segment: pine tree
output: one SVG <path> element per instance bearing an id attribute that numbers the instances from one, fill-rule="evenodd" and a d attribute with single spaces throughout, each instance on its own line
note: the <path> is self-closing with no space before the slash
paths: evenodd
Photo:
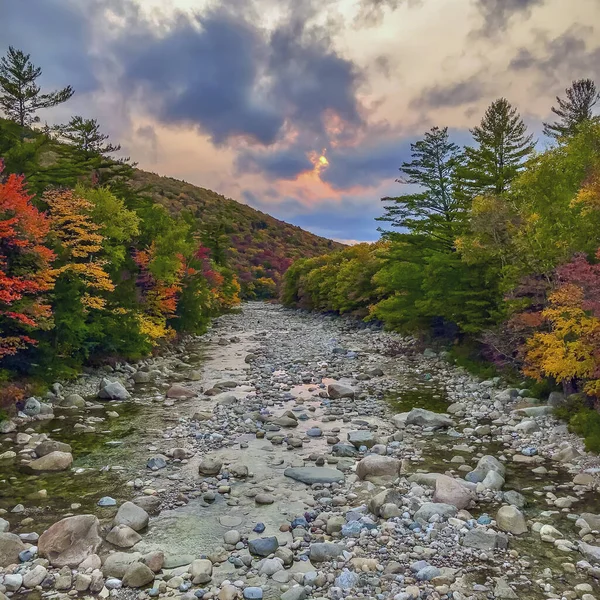
<path id="1" fill-rule="evenodd" d="M 8 118 L 17 122 L 23 127 L 39 120 L 35 114 L 38 110 L 55 106 L 69 100 L 75 91 L 70 86 L 49 93 L 41 94 L 41 88 L 35 83 L 42 72 L 41 68 L 34 66 L 30 60 L 30 55 L 25 53 L 10 46 L 6 55 L 0 59 L 0 107 Z"/>
<path id="2" fill-rule="evenodd" d="M 532 135 L 527 135 L 527 128 L 517 110 L 503 97 L 492 103 L 487 110 L 479 126 L 470 130 L 478 146 L 465 148 L 466 165 L 460 172 L 464 180 L 465 191 L 472 197 L 479 195 L 494 194 L 498 195 L 507 190 L 511 183 L 523 168 L 525 159 L 532 154 L 535 146 Z"/>
<path id="3" fill-rule="evenodd" d="M 80 116 L 75 116 L 65 125 L 59 125 L 53 129 L 58 133 L 59 138 L 73 145 L 87 156 L 105 156 L 116 152 L 120 150 L 121 146 L 106 142 L 110 137 L 100 131 L 100 127 L 96 119 L 85 119 Z"/>
<path id="4" fill-rule="evenodd" d="M 560 118 L 553 123 L 544 123 L 544 133 L 546 136 L 558 139 L 559 138 L 572 135 L 576 132 L 579 125 L 584 122 L 592 119 L 593 115 L 592 109 L 600 99 L 600 92 L 597 91 L 595 84 L 591 79 L 582 79 L 573 81 L 570 87 L 565 90 L 566 96 L 566 100 L 556 96 L 558 107 L 551 107 L 552 112 Z"/>
<path id="5" fill-rule="evenodd" d="M 404 176 L 397 182 L 421 186 L 421 190 L 415 193 L 405 194 L 398 197 L 386 197 L 381 200 L 388 203 L 385 214 L 377 220 L 391 222 L 393 227 L 406 229 L 413 233 L 424 235 L 451 246 L 455 236 L 455 226 L 464 214 L 465 207 L 458 193 L 459 183 L 456 174 L 461 161 L 460 147 L 449 140 L 448 128 L 434 127 L 426 133 L 423 139 L 411 145 L 412 161 L 403 163 L 400 169 Z"/>

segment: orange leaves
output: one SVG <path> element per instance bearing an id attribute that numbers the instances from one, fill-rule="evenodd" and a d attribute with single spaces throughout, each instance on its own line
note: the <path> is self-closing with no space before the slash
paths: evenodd
<path id="1" fill-rule="evenodd" d="M 50 269 L 50 262 L 54 257 L 53 252 L 43 244 L 49 229 L 49 223 L 45 215 L 37 210 L 31 203 L 31 196 L 26 193 L 23 177 L 10 175 L 4 182 L 0 181 L 0 332 L 0 358 L 14 354 L 19 350 L 35 342 L 27 333 L 35 328 L 44 326 L 50 315 L 48 307 L 38 296 L 52 288 L 53 278 Z"/>

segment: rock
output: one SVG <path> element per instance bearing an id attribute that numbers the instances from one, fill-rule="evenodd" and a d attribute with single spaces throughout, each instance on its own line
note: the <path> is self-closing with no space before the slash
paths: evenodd
<path id="1" fill-rule="evenodd" d="M 24 406 L 23 411 L 26 415 L 31 416 L 35 416 L 41 413 L 41 404 L 36 398 L 30 397 L 32 398 L 27 399 Z"/>
<path id="2" fill-rule="evenodd" d="M 155 573 L 161 572 L 165 562 L 164 552 L 157 550 L 144 555 L 141 561 L 145 564 Z"/>
<path id="3" fill-rule="evenodd" d="M 67 452 L 54 451 L 32 461 L 27 465 L 29 469 L 37 472 L 50 471 L 61 471 L 69 469 L 73 462 L 73 458 L 72 454 Z"/>
<path id="4" fill-rule="evenodd" d="M 489 471 L 485 478 L 481 483 L 477 484 L 477 491 L 488 490 L 501 490 L 505 483 L 504 479 L 498 472 L 494 471 Z"/>
<path id="5" fill-rule="evenodd" d="M 211 476 L 218 475 L 222 467 L 222 462 L 218 459 L 210 456 L 202 459 L 199 465 L 198 470 L 199 474 L 205 476 Z"/>
<path id="6" fill-rule="evenodd" d="M 335 456 L 352 458 L 357 455 L 358 451 L 353 445 L 347 443 L 341 442 L 336 442 L 332 447 L 332 454 Z"/>
<path id="7" fill-rule="evenodd" d="M 74 394 L 70 394 L 60 401 L 60 407 L 70 407 L 85 408 L 85 399 L 78 394 L 72 393 Z"/>
<path id="8" fill-rule="evenodd" d="M 77 592 L 83 592 L 87 591 L 90 586 L 92 582 L 92 576 L 82 573 L 78 573 L 75 578 L 74 587 Z"/>
<path id="9" fill-rule="evenodd" d="M 102 563 L 100 557 L 96 554 L 91 554 L 81 563 L 79 564 L 78 568 L 81 572 L 89 569 L 96 570 L 100 569 Z"/>
<path id="10" fill-rule="evenodd" d="M 347 398 L 354 398 L 356 393 L 354 389 L 350 387 L 340 383 L 335 382 L 329 384 L 327 388 L 327 392 L 329 397 L 334 399 Z"/>
<path id="11" fill-rule="evenodd" d="M 136 552 L 132 553 L 120 552 L 116 552 L 107 556 L 103 565 L 102 566 L 102 572 L 105 577 L 115 577 L 121 579 L 131 564 L 137 562 L 142 558 L 141 554 Z"/>
<path id="12" fill-rule="evenodd" d="M 206 559 L 197 559 L 192 562 L 189 567 L 189 572 L 191 576 L 192 582 L 195 585 L 209 583 L 212 577 L 213 566 L 211 561 Z"/>
<path id="13" fill-rule="evenodd" d="M 132 376 L 133 381 L 137 384 L 149 383 L 153 380 L 153 376 L 150 372 L 144 371 L 136 371 Z"/>
<path id="14" fill-rule="evenodd" d="M 549 394 L 547 403 L 549 406 L 556 407 L 561 406 L 565 401 L 565 396 L 562 392 L 554 391 Z"/>
<path id="15" fill-rule="evenodd" d="M 568 462 L 579 456 L 580 456 L 580 452 L 571 445 L 567 445 L 551 456 L 552 460 L 562 462 Z"/>
<path id="16" fill-rule="evenodd" d="M 588 486 L 592 486 L 595 484 L 595 480 L 593 476 L 589 474 L 585 473 L 580 473 L 574 476 L 573 483 L 576 485 Z"/>
<path id="17" fill-rule="evenodd" d="M 488 474 L 493 471 L 499 474 L 504 480 L 505 476 L 505 468 L 503 464 L 494 457 L 489 455 L 485 455 L 479 460 L 475 469 L 467 474 L 465 478 L 468 482 L 476 483 L 483 482 Z"/>
<path id="18" fill-rule="evenodd" d="M 117 505 L 117 501 L 113 498 L 109 496 L 103 496 L 97 503 L 97 505 L 101 507 L 110 507 L 115 506 Z"/>
<path id="19" fill-rule="evenodd" d="M 482 528 L 475 528 L 468 531 L 465 535 L 462 542 L 464 546 L 484 551 L 492 551 L 498 546 L 498 533 Z"/>
<path id="20" fill-rule="evenodd" d="M 426 502 L 415 512 L 414 519 L 417 521 L 429 522 L 432 516 L 437 515 L 441 516 L 443 518 L 448 518 L 456 516 L 458 509 L 455 505 L 442 503 L 430 502 Z"/>
<path id="21" fill-rule="evenodd" d="M 106 541 L 120 548 L 131 548 L 143 538 L 138 533 L 127 525 L 120 524 L 113 527 L 106 537 Z"/>
<path id="22" fill-rule="evenodd" d="M 150 515 L 156 515 L 160 513 L 161 500 L 159 496 L 143 495 L 145 496 L 141 496 L 133 498 L 132 502 L 138 506 L 143 509 Z"/>
<path id="23" fill-rule="evenodd" d="M 584 557 L 591 562 L 600 564 L 600 546 L 594 546 L 583 542 L 579 542 L 579 550 Z"/>
<path id="24" fill-rule="evenodd" d="M 25 545 L 17 535 L 10 533 L 0 533 L 0 567 L 7 567 L 12 564 L 19 564 L 19 554 L 26 549 Z"/>
<path id="25" fill-rule="evenodd" d="M 10 592 L 14 592 L 18 591 L 21 587 L 23 583 L 23 575 L 16 573 L 18 574 L 6 574 L 3 579 L 3 584 L 6 591 Z"/>
<path id="26" fill-rule="evenodd" d="M 33 588 L 41 584 L 47 575 L 47 570 L 44 566 L 40 565 L 36 565 L 33 569 L 26 573 L 23 578 L 23 585 L 27 588 Z"/>
<path id="27" fill-rule="evenodd" d="M 10 523 L 6 520 L 0 517 L 0 534 L 8 532 L 10 528 Z"/>
<path id="28" fill-rule="evenodd" d="M 243 596 L 245 600 L 262 600 L 263 596 L 263 592 L 262 588 L 258 587 L 246 587 L 243 592 Z"/>
<path id="29" fill-rule="evenodd" d="M 249 540 L 248 545 L 250 553 L 262 557 L 266 557 L 275 552 L 279 546 L 279 542 L 275 536 L 271 536 L 269 537 L 265 537 Z"/>
<path id="30" fill-rule="evenodd" d="M 399 476 L 401 464 L 400 460 L 390 457 L 371 454 L 359 461 L 356 467 L 356 473 L 359 479 L 369 481 L 382 479 L 391 480 L 395 479 Z"/>
<path id="31" fill-rule="evenodd" d="M 518 600 L 519 597 L 509 585 L 507 581 L 503 578 L 499 578 L 496 583 L 494 590 L 494 597 L 498 599 L 511 600 Z"/>
<path id="32" fill-rule="evenodd" d="M 74 568 L 91 555 L 95 554 L 102 541 L 99 535 L 99 521 L 95 516 L 87 514 L 68 517 L 54 524 L 39 537 L 38 544 L 38 552 L 41 557 L 47 558 L 54 567 L 63 567 L 67 566 Z"/>
<path id="33" fill-rule="evenodd" d="M 293 467 L 285 469 L 284 474 L 287 477 L 304 483 L 308 485 L 319 483 L 329 483 L 340 482 L 344 480 L 344 474 L 340 471 L 336 469 L 320 467 Z"/>
<path id="34" fill-rule="evenodd" d="M 376 440 L 374 435 L 371 431 L 361 430 L 347 432 L 347 438 L 350 444 L 352 444 L 355 448 L 360 449 L 361 446 L 364 446 L 368 448 L 372 448 L 376 444 Z"/>
<path id="35" fill-rule="evenodd" d="M 72 449 L 70 445 L 59 441 L 51 440 L 47 440 L 42 442 L 35 447 L 35 452 L 38 457 L 43 457 L 53 452 L 71 453 Z"/>
<path id="36" fill-rule="evenodd" d="M 123 585 L 128 587 L 137 588 L 147 585 L 154 581 L 155 575 L 153 571 L 146 565 L 141 562 L 135 562 L 130 564 L 125 573 L 122 580 Z"/>
<path id="37" fill-rule="evenodd" d="M 235 585 L 225 584 L 219 592 L 218 597 L 217 595 L 218 600 L 235 600 L 238 596 L 238 589 Z"/>
<path id="38" fill-rule="evenodd" d="M 337 587 L 343 590 L 349 590 L 358 586 L 359 582 L 359 576 L 351 570 L 344 569 L 340 575 L 335 579 L 334 584 Z"/>
<path id="39" fill-rule="evenodd" d="M 500 507 L 496 517 L 497 527 L 503 531 L 511 533 L 515 535 L 519 535 L 528 531 L 524 516 L 517 508 L 511 505 Z"/>
<path id="40" fill-rule="evenodd" d="M 193 398 L 197 396 L 197 393 L 191 390 L 180 385 L 175 384 L 170 387 L 166 394 L 167 398 L 174 399 L 180 399 Z"/>
<path id="41" fill-rule="evenodd" d="M 411 410 L 406 418 L 406 425 L 414 425 L 424 427 L 430 427 L 435 429 L 442 428 L 451 427 L 455 424 L 452 419 L 445 415 L 420 408 L 415 408 Z"/>
<path id="42" fill-rule="evenodd" d="M 255 500 L 256 504 L 263 505 L 267 505 L 272 504 L 275 502 L 275 498 L 272 494 L 264 493 L 260 493 L 255 496 Z"/>
<path id="43" fill-rule="evenodd" d="M 236 478 L 241 479 L 247 478 L 249 475 L 249 468 L 245 465 L 233 465 L 228 468 L 230 475 Z"/>
<path id="44" fill-rule="evenodd" d="M 276 573 L 284 569 L 283 563 L 280 559 L 276 558 L 271 559 L 267 558 L 260 562 L 259 573 L 261 575 L 265 575 L 269 577 L 273 576 Z"/>
<path id="45" fill-rule="evenodd" d="M 308 597 L 308 593 L 306 591 L 304 587 L 298 586 L 294 586 L 285 592 L 280 596 L 280 600 L 304 600 Z"/>
<path id="46" fill-rule="evenodd" d="M 16 431 L 17 427 L 17 425 L 11 420 L 0 420 L 0 434 L 7 434 Z"/>
<path id="47" fill-rule="evenodd" d="M 330 561 L 342 555 L 344 548 L 342 545 L 324 542 L 326 543 L 313 543 L 310 547 L 309 558 L 312 563 Z"/>
<path id="48" fill-rule="evenodd" d="M 147 462 L 147 468 L 148 468 L 154 471 L 166 468 L 167 464 L 166 457 L 162 455 L 156 455 L 149 458 Z"/>
<path id="49" fill-rule="evenodd" d="M 126 400 L 130 398 L 130 394 L 120 382 L 112 382 L 106 379 L 101 382 L 100 390 L 97 395 L 98 399 L 115 400 Z"/>
<path id="50" fill-rule="evenodd" d="M 125 502 L 120 507 L 114 519 L 114 525 L 125 525 L 137 532 L 147 527 L 149 519 L 148 513 L 142 508 L 132 502 Z"/>
<path id="51" fill-rule="evenodd" d="M 239 531 L 235 530 L 232 530 L 225 532 L 223 538 L 226 545 L 235 546 L 241 539 L 241 535 Z"/>
<path id="52" fill-rule="evenodd" d="M 524 496 L 518 492 L 512 490 L 504 492 L 503 497 L 504 501 L 511 505 L 512 505 L 520 509 L 525 507 L 527 502 Z"/>
<path id="53" fill-rule="evenodd" d="M 455 506 L 459 509 L 463 509 L 469 506 L 474 497 L 473 493 L 457 480 L 451 477 L 445 475 L 441 475 L 436 479 L 435 486 L 435 490 L 433 496 L 433 502 L 448 504 Z"/>

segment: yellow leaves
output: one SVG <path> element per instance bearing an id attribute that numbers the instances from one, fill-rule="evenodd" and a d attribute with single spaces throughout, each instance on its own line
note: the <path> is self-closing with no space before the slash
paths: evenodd
<path id="1" fill-rule="evenodd" d="M 587 215 L 600 209 L 600 170 L 597 166 L 595 173 L 590 177 L 588 179 L 580 189 L 575 197 L 571 202 L 571 207 L 581 207 L 583 215 Z"/>
<path id="2" fill-rule="evenodd" d="M 152 316 L 145 314 L 138 314 L 137 316 L 140 332 L 148 338 L 153 346 L 156 346 L 162 340 L 171 339 L 175 337 L 175 331 L 166 325 L 166 320 L 160 317 Z"/>

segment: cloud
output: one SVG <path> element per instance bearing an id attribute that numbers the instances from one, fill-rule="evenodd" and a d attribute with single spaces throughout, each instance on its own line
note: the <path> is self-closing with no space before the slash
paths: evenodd
<path id="1" fill-rule="evenodd" d="M 424 89 L 419 96 L 413 99 L 410 104 L 411 108 L 416 109 L 435 109 L 449 107 L 457 107 L 479 101 L 483 97 L 487 94 L 487 87 L 483 80 L 482 82 L 481 73 L 462 81 L 453 82 L 446 84 L 439 84 Z"/>
<path id="2" fill-rule="evenodd" d="M 421 0 L 361 0 L 358 8 L 358 12 L 355 18 L 355 26 L 360 27 L 372 27 L 380 25 L 384 19 L 386 12 L 392 12 L 398 9 L 401 5 L 406 4 L 410 6 L 420 5 Z"/>
<path id="3" fill-rule="evenodd" d="M 484 21 L 482 28 L 476 33 L 480 35 L 488 35 L 506 30 L 511 19 L 514 15 L 519 14 L 521 18 L 528 18 L 533 8 L 543 5 L 546 0 L 475 0 L 476 5 Z"/>
<path id="4" fill-rule="evenodd" d="M 236 159 L 236 167 L 239 172 L 244 173 L 264 173 L 269 177 L 275 179 L 294 179 L 300 174 L 313 169 L 313 164 L 309 159 L 305 151 L 301 148 L 291 147 L 276 152 L 264 151 L 256 151 L 246 150 L 241 152 Z"/>

